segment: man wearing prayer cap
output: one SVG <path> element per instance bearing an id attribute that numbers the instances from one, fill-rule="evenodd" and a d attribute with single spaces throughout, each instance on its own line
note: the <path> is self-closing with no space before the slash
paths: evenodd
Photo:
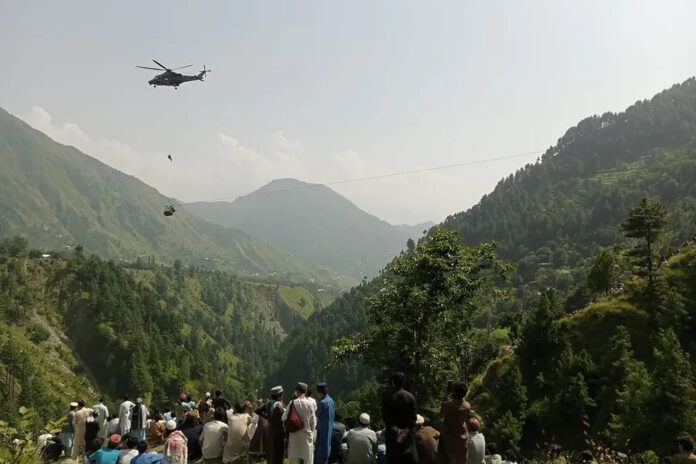
<path id="1" fill-rule="evenodd" d="M 350 430 L 347 435 L 346 439 L 348 448 L 345 460 L 346 464 L 375 464 L 377 460 L 378 441 L 376 433 L 369 428 L 370 420 L 370 416 L 366 412 L 359 415 L 359 426 Z"/>
<path id="2" fill-rule="evenodd" d="M 65 413 L 66 419 L 61 428 L 61 439 L 65 452 L 65 456 L 72 456 L 74 439 L 74 426 L 73 422 L 75 411 L 78 405 L 77 401 L 69 403 L 69 410 Z"/>
<path id="3" fill-rule="evenodd" d="M 307 398 L 308 385 L 303 382 L 298 382 L 295 391 L 295 399 L 293 399 L 282 415 L 282 421 L 285 422 L 290 415 L 291 411 L 296 411 L 302 426 L 299 430 L 289 433 L 288 442 L 288 457 L 291 461 L 291 464 L 300 464 L 301 460 L 305 464 L 313 464 L 314 451 L 313 436 L 316 426 L 316 412 L 315 403 Z"/>
<path id="4" fill-rule="evenodd" d="M 316 415 L 317 419 L 317 433 L 315 446 L 314 459 L 315 464 L 327 464 L 331 451 L 331 435 L 333 427 L 335 412 L 335 403 L 328 393 L 328 388 L 326 383 L 319 383 L 317 386 L 317 392 L 319 397 L 319 401 L 317 405 Z"/>
<path id="5" fill-rule="evenodd" d="M 266 457 L 268 464 L 282 464 L 285 447 L 285 432 L 282 419 L 285 408 L 283 401 L 284 390 L 282 386 L 276 386 L 270 389 L 270 399 L 255 412 L 267 420 L 269 424 L 269 432 Z"/>
<path id="6" fill-rule="evenodd" d="M 435 464 L 437 461 L 438 445 L 440 436 L 439 432 L 429 425 L 425 425 L 425 418 L 419 414 L 417 417 L 414 438 L 418 452 L 419 464 Z"/>

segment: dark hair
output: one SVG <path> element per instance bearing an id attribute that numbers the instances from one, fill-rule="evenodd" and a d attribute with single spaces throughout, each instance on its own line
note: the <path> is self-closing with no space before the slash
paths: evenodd
<path id="1" fill-rule="evenodd" d="M 235 402 L 233 408 L 235 413 L 240 414 L 244 412 L 245 410 L 245 406 L 238 402 Z M 217 408 L 216 411 L 217 413 Z"/>
<path id="2" fill-rule="evenodd" d="M 103 396 L 99 398 L 99 402 L 102 403 L 106 400 L 105 399 Z"/>
<path id="3" fill-rule="evenodd" d="M 299 382 L 298 384 L 295 389 L 295 390 L 300 392 L 302 393 L 309 394 L 307 395 L 308 397 L 311 393 L 306 386 L 302 385 Z"/>
<path id="4" fill-rule="evenodd" d="M 219 407 L 215 409 L 214 414 L 214 418 L 215 420 L 224 421 L 226 418 L 226 413 L 224 409 L 225 408 Z M 236 403 L 238 404 L 235 404 L 235 411 L 237 410 L 236 407 L 240 404 Z M 242 411 L 240 412 L 243 412 L 243 408 Z"/>
<path id="5" fill-rule="evenodd" d="M 96 417 L 95 418 L 99 416 L 99 412 L 95 410 L 93 410 L 92 413 L 92 417 Z"/>
<path id="6" fill-rule="evenodd" d="M 335 422 L 342 422 L 343 418 L 343 415 L 340 410 L 335 410 L 334 419 Z"/>
<path id="7" fill-rule="evenodd" d="M 313 392 L 312 391 L 311 389 L 307 388 L 306 392 L 305 392 L 307 397 L 311 397 Z"/>
<path id="8" fill-rule="evenodd" d="M 135 449 L 138 444 L 139 440 L 136 436 L 132 435 L 129 434 L 126 438 L 126 440 L 125 444 L 128 449 Z"/>
<path id="9" fill-rule="evenodd" d="M 214 395 L 215 393 L 215 397 L 220 397 L 222 395 L 222 391 L 220 390 L 215 390 Z"/>
<path id="10" fill-rule="evenodd" d="M 283 392 L 282 392 L 275 394 L 271 394 L 271 399 L 276 400 L 276 401 L 283 397 Z"/>
<path id="11" fill-rule="evenodd" d="M 394 372 L 391 376 L 391 381 L 394 387 L 400 388 L 403 387 L 405 379 L 405 375 L 404 373 L 399 371 L 400 372 Z"/>
<path id="12" fill-rule="evenodd" d="M 488 454 L 490 455 L 497 454 L 497 445 L 493 442 L 491 442 L 486 445 L 487 453 Z"/>
<path id="13" fill-rule="evenodd" d="M 592 461 L 594 458 L 592 453 L 591 450 L 586 449 L 586 450 L 581 451 L 581 458 L 582 462 Z"/>
<path id="14" fill-rule="evenodd" d="M 109 440 L 107 444 L 108 449 L 116 449 L 119 445 L 121 443 L 115 443 L 110 440 Z"/>
<path id="15" fill-rule="evenodd" d="M 95 438 L 92 442 L 92 448 L 96 450 L 98 450 L 102 448 L 105 440 L 103 439 L 105 438 L 97 437 L 99 438 Z"/>
<path id="16" fill-rule="evenodd" d="M 478 419 L 474 417 L 468 419 L 466 424 L 467 426 L 468 431 L 472 432 L 477 431 L 480 427 L 480 423 Z"/>
<path id="17" fill-rule="evenodd" d="M 466 383 L 462 382 L 456 382 L 453 386 L 453 393 L 455 397 L 459 399 L 463 399 L 466 397 L 467 391 L 467 387 Z"/>
<path id="18" fill-rule="evenodd" d="M 317 392 L 324 395 L 328 394 L 328 388 L 325 384 L 323 385 L 321 384 L 317 386 Z"/>
<path id="19" fill-rule="evenodd" d="M 84 400 L 79 400 L 78 403 L 78 407 L 84 407 L 85 405 L 86 404 Z"/>
<path id="20" fill-rule="evenodd" d="M 137 449 L 140 454 L 147 452 L 148 446 L 147 441 L 143 440 L 139 440 L 137 444 Z"/>
<path id="21" fill-rule="evenodd" d="M 128 394 L 124 394 L 122 397 L 123 400 L 127 400 L 129 399 L 129 395 Z"/>
<path id="22" fill-rule="evenodd" d="M 693 441 L 690 436 L 682 436 L 677 438 L 677 442 L 680 447 L 685 451 L 689 451 L 689 452 L 693 451 L 694 446 Z"/>

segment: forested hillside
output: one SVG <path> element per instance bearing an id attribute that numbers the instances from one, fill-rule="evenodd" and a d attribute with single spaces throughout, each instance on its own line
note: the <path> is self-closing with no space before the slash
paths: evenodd
<path id="1" fill-rule="evenodd" d="M 494 326 L 514 319 L 535 303 L 538 294 L 548 288 L 557 289 L 556 299 L 569 311 L 582 307 L 594 297 L 585 284 L 592 258 L 603 247 L 619 247 L 628 242 L 619 227 L 631 205 L 645 197 L 660 199 L 670 210 L 668 233 L 662 237 L 659 246 L 663 253 L 687 239 L 696 231 L 696 83 L 693 78 L 658 94 L 650 100 L 638 102 L 621 113 L 610 113 L 585 119 L 569 130 L 539 161 L 502 180 L 491 194 L 485 196 L 477 206 L 448 218 L 443 225 L 460 233 L 463 241 L 471 245 L 492 240 L 500 241 L 499 253 L 502 257 L 519 263 L 511 278 L 513 298 L 488 305 L 478 314 L 475 322 L 480 327 Z M 337 337 L 348 336 L 367 328 L 363 299 L 381 287 L 382 276 L 370 284 L 362 286 L 340 299 L 284 341 L 280 351 L 279 371 L 270 378 L 291 381 L 286 365 L 313 374 L 331 378 L 339 372 L 338 368 L 329 368 L 331 357 L 324 347 L 333 343 Z M 476 343 L 483 357 L 496 349 L 494 340 L 485 334 L 477 334 Z M 346 394 L 361 380 L 352 376 L 339 393 Z M 304 351 L 298 350 L 288 357 L 289 349 L 304 340 L 311 340 Z"/>
<path id="2" fill-rule="evenodd" d="M 675 241 L 686 239 L 696 211 L 696 85 L 696 79 L 692 78 L 656 95 L 652 99 L 637 102 L 622 113 L 609 113 L 584 119 L 565 133 L 535 164 L 531 164 L 504 179 L 472 209 L 449 216 L 442 224 L 460 232 L 465 242 L 471 244 L 491 240 L 501 241 L 501 256 L 520 261 L 520 275 L 528 281 L 541 263 L 549 263 L 556 268 L 576 265 L 582 258 L 594 254 L 599 247 L 611 245 L 622 239 L 618 226 L 629 206 L 644 197 L 657 197 L 673 210 L 673 237 Z"/>
<path id="3" fill-rule="evenodd" d="M 138 256 L 154 256 L 160 261 L 171 264 L 177 259 L 187 263 L 247 273 L 271 274 L 300 281 L 312 278 L 333 282 L 334 274 L 305 264 L 301 260 L 236 230 L 226 229 L 199 219 L 180 207 L 174 216 L 168 218 L 163 215 L 163 207 L 177 203 L 135 178 L 120 172 L 73 148 L 55 142 L 0 108 L 0 230 L 0 238 L 23 235 L 34 245 L 46 249 L 64 249 L 81 245 L 87 252 L 134 262 Z"/>
<path id="4" fill-rule="evenodd" d="M 85 257 L 79 249 L 67 255 L 42 256 L 41 252 L 27 249 L 24 239 L 15 238 L 0 242 L 0 330 L 4 335 L 0 342 L 0 395 L 16 412 L 18 405 L 37 406 L 45 418 L 57 418 L 68 400 L 83 396 L 93 400 L 97 391 L 116 398 L 125 393 L 148 395 L 152 404 L 163 405 L 183 390 L 199 394 L 216 386 L 237 397 L 261 387 L 264 374 L 269 371 L 281 340 L 323 303 L 317 289 L 242 279 L 225 273 L 180 266 L 164 267 L 150 264 L 128 269 L 94 256 Z"/>
<path id="5" fill-rule="evenodd" d="M 293 179 L 277 179 L 249 194 L 230 202 L 199 202 L 185 205 L 191 212 L 209 221 L 223 226 L 236 228 L 249 234 L 269 241 L 273 245 L 290 252 L 307 262 L 353 276 L 358 281 L 365 276 L 372 277 L 393 257 L 404 249 L 409 238 L 418 239 L 426 225 L 416 228 L 405 226 L 394 226 L 360 209 L 347 199 L 325 186 L 303 182 Z"/>

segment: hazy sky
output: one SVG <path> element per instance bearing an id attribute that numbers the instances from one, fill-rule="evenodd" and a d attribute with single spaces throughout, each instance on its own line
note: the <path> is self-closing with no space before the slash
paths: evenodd
<path id="1" fill-rule="evenodd" d="M 293 177 L 312 182 L 327 182 L 542 150 L 552 145 L 565 130 L 587 115 L 622 109 L 696 73 L 696 1 L 490 1 L 260 1 L 16 1 L 0 0 L 0 105 L 61 142 L 71 144 L 183 201 L 230 198 L 246 193 L 277 177 Z M 475 204 L 500 178 L 537 157 L 530 157 L 332 187 L 362 208 L 393 223 L 437 220 Z M 205 65 L 214 70 L 205 82 L 188 83 L 177 89 L 148 87 L 147 82 L 155 73 L 134 67 L 151 64 L 152 57 L 171 67 L 194 64 L 193 71 Z M 172 151 L 176 161 L 170 165 L 165 156 Z"/>

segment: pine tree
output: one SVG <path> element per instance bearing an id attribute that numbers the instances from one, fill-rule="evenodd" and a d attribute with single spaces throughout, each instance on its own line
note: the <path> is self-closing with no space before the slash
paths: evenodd
<path id="1" fill-rule="evenodd" d="M 696 433 L 696 388 L 688 354 L 684 352 L 676 335 L 672 329 L 660 330 L 657 334 L 653 354 L 655 367 L 652 372 L 652 377 L 654 385 L 647 410 L 655 412 L 651 418 L 651 429 L 650 444 L 652 449 L 664 451 L 677 436 L 686 432 L 691 434 Z"/>
<path id="2" fill-rule="evenodd" d="M 648 279 L 648 293 L 653 295 L 656 263 L 656 245 L 661 232 L 668 223 L 668 213 L 666 208 L 662 203 L 650 201 L 645 198 L 629 210 L 628 217 L 621 227 L 627 237 L 639 239 L 639 243 L 634 248 L 631 253 L 640 267 L 642 272 Z"/>

